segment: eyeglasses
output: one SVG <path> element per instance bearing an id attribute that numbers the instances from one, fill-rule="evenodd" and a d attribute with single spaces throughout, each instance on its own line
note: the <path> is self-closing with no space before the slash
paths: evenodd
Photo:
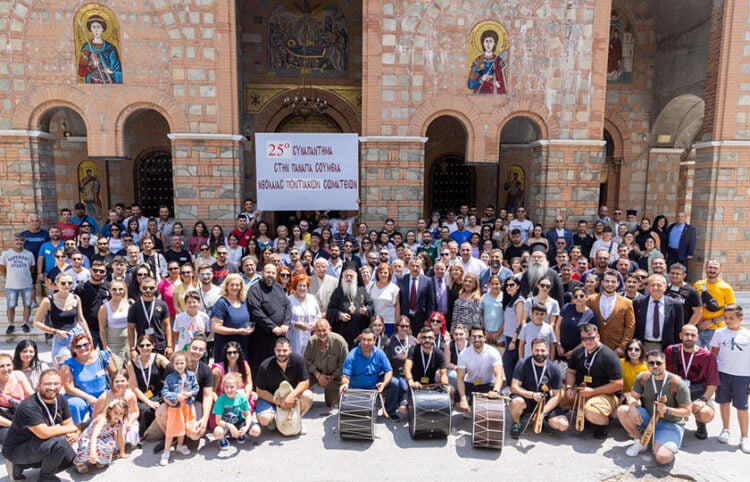
<path id="1" fill-rule="evenodd" d="M 585 341 L 586 342 L 595 340 L 596 336 L 581 336 L 581 341 Z"/>
<path id="2" fill-rule="evenodd" d="M 658 366 L 662 366 L 664 362 L 659 360 L 650 360 L 652 361 L 647 361 L 647 365 L 651 367 Z"/>
<path id="3" fill-rule="evenodd" d="M 73 347 L 76 349 L 85 349 L 89 347 L 90 347 L 90 343 L 81 343 L 83 344 L 78 344 Z"/>
<path id="4" fill-rule="evenodd" d="M 228 356 L 234 355 L 238 355 L 240 353 L 236 350 L 230 350 L 226 351 L 226 353 Z"/>
<path id="5" fill-rule="evenodd" d="M 92 272 L 95 273 L 101 274 L 106 273 L 106 270 L 104 269 L 92 269 Z"/>
<path id="6" fill-rule="evenodd" d="M 574 294 L 573 299 L 582 299 L 586 298 L 586 295 L 580 294 L 579 295 L 575 295 Z"/>
<path id="7" fill-rule="evenodd" d="M 148 348 L 153 347 L 153 344 L 147 343 L 143 343 L 139 345 L 137 345 L 141 348 Z"/>
<path id="8" fill-rule="evenodd" d="M 71 281 L 60 281 L 58 284 L 62 286 L 72 286 L 73 284 L 73 282 Z"/>

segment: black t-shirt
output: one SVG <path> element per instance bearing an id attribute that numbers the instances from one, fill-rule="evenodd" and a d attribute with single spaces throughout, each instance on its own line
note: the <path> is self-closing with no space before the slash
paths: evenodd
<path id="1" fill-rule="evenodd" d="M 203 401 L 203 390 L 208 387 L 213 388 L 213 373 L 210 367 L 202 361 L 199 361 L 194 371 L 199 387 L 198 392 L 195 397 L 197 402 L 202 403 Z M 164 378 L 174 371 L 170 363 L 166 368 Z"/>
<path id="2" fill-rule="evenodd" d="M 431 356 L 424 354 L 421 346 L 412 346 L 409 352 L 409 359 L 412 360 L 412 368 L 411 372 L 413 380 L 421 383 L 423 377 L 428 379 L 427 383 L 436 383 L 435 377 L 438 370 L 446 369 L 446 364 L 443 352 L 435 349 L 431 350 Z M 425 370 L 423 362 L 427 364 L 427 369 Z"/>
<path id="3" fill-rule="evenodd" d="M 693 315 L 693 308 L 698 307 L 702 307 L 702 303 L 701 296 L 695 288 L 687 283 L 677 289 L 672 285 L 670 285 L 664 294 L 679 301 L 683 305 L 684 315 L 684 321 L 686 324 Z"/>
<path id="4" fill-rule="evenodd" d="M 33 394 L 22 401 L 17 408 L 10 428 L 7 434 L 3 447 L 13 448 L 25 443 L 33 439 L 37 438 L 28 428 L 45 424 L 51 426 L 60 424 L 64 421 L 71 418 L 71 414 L 67 399 L 62 395 L 57 395 L 56 403 L 49 405 L 42 402 L 37 394 Z M 48 412 L 50 416 L 54 417 L 54 423 L 51 423 Z"/>
<path id="5" fill-rule="evenodd" d="M 584 381 L 584 377 L 588 375 L 592 377 L 592 381 L 586 384 L 593 389 L 607 384 L 612 380 L 623 379 L 622 367 L 619 358 L 613 350 L 601 343 L 598 349 L 593 354 L 589 355 L 583 346 L 578 346 L 572 353 L 571 358 L 568 363 L 569 368 L 576 371 L 576 385 L 580 385 Z"/>
<path id="6" fill-rule="evenodd" d="M 178 262 L 181 266 L 185 264 L 191 264 L 191 253 L 185 250 L 177 251 L 170 249 L 164 252 L 163 255 L 167 263 L 174 262 Z"/>
<path id="7" fill-rule="evenodd" d="M 140 300 L 131 305 L 128 312 L 127 321 L 136 325 L 136 339 L 144 334 L 149 334 L 153 336 L 155 340 L 155 348 L 158 353 L 164 353 L 166 346 L 166 336 L 164 330 L 164 320 L 169 318 L 169 312 L 166 303 L 158 299 L 154 299 L 151 303 Z M 156 303 L 153 306 L 153 314 L 151 313 L 152 303 Z M 147 317 L 150 316 L 150 323 Z"/>
<path id="8" fill-rule="evenodd" d="M 559 390 L 562 386 L 562 374 L 556 365 L 547 361 L 546 368 L 540 367 L 534 364 L 533 357 L 530 356 L 517 362 L 513 374 L 513 379 L 521 381 L 522 388 L 533 392 L 537 392 L 541 391 L 541 385 L 546 384 L 550 390 Z M 537 378 L 539 384 L 537 387 Z M 534 374 L 536 371 L 536 378 Z"/>
<path id="9" fill-rule="evenodd" d="M 88 281 L 77 286 L 74 293 L 81 298 L 83 314 L 90 330 L 91 331 L 99 332 L 98 312 L 104 301 L 110 299 L 110 293 L 108 289 L 108 284 L 105 282 L 99 285 L 94 284 Z"/>
<path id="10" fill-rule="evenodd" d="M 530 250 L 529 246 L 523 244 L 517 247 L 511 244 L 509 244 L 504 254 L 504 257 L 509 263 L 512 258 L 517 257 L 522 258 L 524 252 L 529 252 Z"/>
<path id="11" fill-rule="evenodd" d="M 237 267 L 232 263 L 227 262 L 224 266 L 220 266 L 217 262 L 212 264 L 213 272 L 213 285 L 220 286 L 229 274 L 239 273 Z"/>
<path id="12" fill-rule="evenodd" d="M 283 371 L 276 360 L 275 356 L 269 357 L 261 363 L 255 378 L 255 384 L 257 388 L 262 389 L 274 394 L 282 381 L 288 381 L 294 388 L 301 382 L 309 379 L 309 374 L 304 359 L 301 354 L 291 353 L 285 371 Z"/>

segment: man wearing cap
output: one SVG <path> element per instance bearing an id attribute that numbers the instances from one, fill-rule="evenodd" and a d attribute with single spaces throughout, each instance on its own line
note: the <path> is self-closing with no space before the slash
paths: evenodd
<path id="1" fill-rule="evenodd" d="M 19 294 L 21 296 L 23 305 L 23 324 L 22 328 L 24 333 L 30 333 L 29 322 L 33 297 L 33 282 L 32 275 L 35 265 L 34 255 L 28 250 L 24 249 L 24 238 L 22 233 L 13 233 L 13 247 L 0 255 L 0 276 L 6 277 L 5 287 L 7 306 L 7 317 L 9 325 L 5 333 L 10 335 L 15 329 L 15 309 L 18 303 Z"/>
<path id="2" fill-rule="evenodd" d="M 626 223 L 628 227 L 628 232 L 635 232 L 638 228 L 637 215 L 638 211 L 636 210 L 630 209 L 626 211 Z"/>
<path id="3" fill-rule="evenodd" d="M 356 345 L 354 341 L 363 329 L 368 326 L 374 311 L 373 302 L 365 288 L 358 283 L 358 274 L 356 265 L 349 264 L 344 266 L 340 284 L 332 294 L 327 307 L 326 318 L 332 325 L 333 331 L 343 336 L 350 348 Z"/>
<path id="4" fill-rule="evenodd" d="M 91 234 L 99 234 L 99 227 L 95 219 L 91 216 L 86 214 L 86 205 L 80 202 L 75 204 L 74 208 L 75 210 L 75 215 L 70 220 L 75 223 L 79 226 L 84 222 L 88 222 L 91 226 Z"/>
<path id="5" fill-rule="evenodd" d="M 284 290 L 276 281 L 277 265 L 270 263 L 264 266 L 261 280 L 250 287 L 247 293 L 247 305 L 250 311 L 251 321 L 255 323 L 255 331 L 250 335 L 249 342 L 250 355 L 249 363 L 254 375 L 263 361 L 274 355 L 274 347 L 277 339 L 286 335 L 289 329 L 291 320 L 291 310 L 290 303 Z"/>

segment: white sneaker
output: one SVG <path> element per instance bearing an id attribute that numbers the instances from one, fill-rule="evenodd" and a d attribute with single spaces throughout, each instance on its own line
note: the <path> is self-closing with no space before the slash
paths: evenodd
<path id="1" fill-rule="evenodd" d="M 740 441 L 740 447 L 743 452 L 746 453 L 750 454 L 750 437 L 742 437 Z"/>
<path id="2" fill-rule="evenodd" d="M 160 460 L 160 465 L 163 466 L 167 466 L 169 462 L 170 456 L 170 452 L 168 451 L 166 451 L 162 453 Z"/>
<path id="3" fill-rule="evenodd" d="M 720 443 L 727 444 L 729 441 L 730 435 L 730 431 L 727 429 L 723 429 L 718 437 L 718 442 Z"/>
<path id="4" fill-rule="evenodd" d="M 176 447 L 176 451 L 183 455 L 189 455 L 191 452 L 189 448 L 186 445 L 182 444 L 183 445 L 178 444 Z"/>
<path id="5" fill-rule="evenodd" d="M 647 447 L 641 444 L 640 440 L 636 440 L 631 446 L 626 449 L 626 455 L 630 457 L 637 457 L 641 453 L 647 450 Z"/>

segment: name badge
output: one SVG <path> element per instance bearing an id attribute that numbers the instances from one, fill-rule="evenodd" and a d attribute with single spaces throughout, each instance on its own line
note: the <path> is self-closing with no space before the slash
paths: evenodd
<path id="1" fill-rule="evenodd" d="M 96 377 L 99 378 L 106 376 L 106 374 L 105 370 L 100 370 L 96 372 Z"/>
<path id="2" fill-rule="evenodd" d="M 583 377 L 583 382 L 589 384 L 590 382 L 591 384 L 593 380 L 591 376 L 587 375 Z"/>
<path id="3" fill-rule="evenodd" d="M 154 329 L 149 327 L 145 329 L 145 334 L 148 335 L 154 335 Z"/>
<path id="4" fill-rule="evenodd" d="M 691 382 L 688 380 L 683 380 L 687 386 L 688 387 L 692 386 L 691 385 Z"/>
<path id="5" fill-rule="evenodd" d="M 420 383 L 423 384 L 428 384 L 429 382 L 429 378 L 427 377 L 421 377 L 420 379 Z"/>
<path id="6" fill-rule="evenodd" d="M 476 385 L 482 385 L 482 379 L 480 378 L 478 378 L 474 380 L 473 384 Z"/>

